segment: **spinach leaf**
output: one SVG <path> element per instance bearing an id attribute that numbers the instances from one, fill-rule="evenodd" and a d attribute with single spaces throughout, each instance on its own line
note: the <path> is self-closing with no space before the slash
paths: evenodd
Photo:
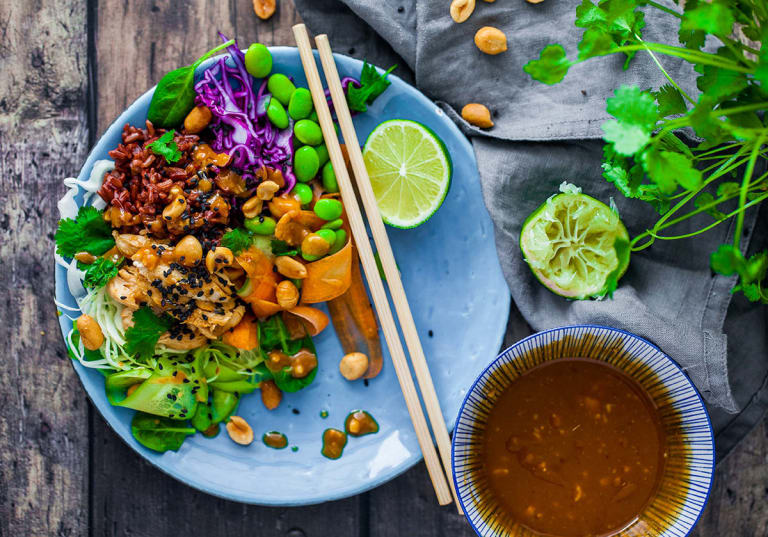
<path id="1" fill-rule="evenodd" d="M 169 72 L 159 82 L 152 98 L 148 112 L 148 118 L 155 126 L 166 127 L 171 127 L 180 125 L 189 111 L 193 108 L 195 95 L 194 84 L 195 70 L 201 63 L 216 53 L 234 44 L 234 40 L 231 40 L 207 52 L 191 65 L 179 68 Z"/>
<path id="2" fill-rule="evenodd" d="M 144 446 L 155 451 L 162 452 L 170 450 L 176 451 L 180 448 L 187 436 L 196 433 L 194 428 L 186 427 L 180 422 L 143 413 L 137 412 L 134 417 L 131 424 L 131 430 L 132 434 L 137 441 Z"/>
<path id="3" fill-rule="evenodd" d="M 319 366 L 313 369 L 306 377 L 300 378 L 296 378 L 291 375 L 291 367 L 286 367 L 277 372 L 273 373 L 273 379 L 280 390 L 291 393 L 296 392 L 306 387 L 312 383 L 316 377 Z M 294 354 L 302 348 L 310 350 L 313 354 L 317 355 L 316 349 L 310 336 L 304 338 L 294 342 L 298 344 L 295 351 L 286 354 Z"/>
<path id="4" fill-rule="evenodd" d="M 282 342 L 287 339 L 287 330 L 282 320 L 279 315 L 275 315 L 259 323 L 259 340 L 262 351 L 269 351 L 279 346 L 282 347 Z"/>

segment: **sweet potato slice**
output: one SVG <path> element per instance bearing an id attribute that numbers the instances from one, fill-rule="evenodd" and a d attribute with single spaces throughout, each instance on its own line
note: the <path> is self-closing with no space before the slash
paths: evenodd
<path id="1" fill-rule="evenodd" d="M 328 301 L 341 295 L 346 292 L 350 285 L 352 268 L 352 244 L 349 240 L 346 245 L 337 253 L 307 264 L 307 278 L 303 280 L 301 301 L 308 304 Z"/>

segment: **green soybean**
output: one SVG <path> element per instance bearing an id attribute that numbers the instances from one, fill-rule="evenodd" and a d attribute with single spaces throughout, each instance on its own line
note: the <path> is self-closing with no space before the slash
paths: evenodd
<path id="1" fill-rule="evenodd" d="M 267 47 L 260 43 L 252 43 L 247 50 L 245 54 L 245 66 L 248 73 L 257 78 L 265 78 L 271 72 L 273 64 L 273 59 L 271 54 Z"/>
<path id="2" fill-rule="evenodd" d="M 341 215 L 343 211 L 343 207 L 341 202 L 335 199 L 325 198 L 317 201 L 314 207 L 315 214 L 322 219 L 328 221 L 332 221 L 338 219 Z"/>
<path id="3" fill-rule="evenodd" d="M 307 118 L 313 111 L 313 103 L 310 91 L 305 88 L 297 88 L 293 93 L 290 98 L 288 106 L 288 112 L 293 119 L 298 120 Z"/>
<path id="4" fill-rule="evenodd" d="M 279 73 L 275 73 L 269 77 L 267 85 L 268 91 L 285 106 L 288 106 L 291 97 L 296 88 L 294 84 L 286 75 Z"/>
<path id="5" fill-rule="evenodd" d="M 318 124 L 310 120 L 303 119 L 296 122 L 294 126 L 294 133 L 296 138 L 301 142 L 308 145 L 316 146 L 322 143 L 323 139 L 322 132 Z"/>
<path id="6" fill-rule="evenodd" d="M 270 100 L 267 109 L 267 115 L 270 121 L 279 129 L 284 129 L 288 127 L 289 123 L 289 119 L 283 106 L 278 99 L 273 96 Z"/>
<path id="7" fill-rule="evenodd" d="M 307 253 L 301 252 L 301 256 L 307 261 L 311 262 L 320 259 L 321 256 L 312 255 Z"/>
<path id="8" fill-rule="evenodd" d="M 296 197 L 302 205 L 307 205 L 312 202 L 313 194 L 312 189 L 307 184 L 301 183 L 297 183 L 294 187 L 293 191 Z"/>
<path id="9" fill-rule="evenodd" d="M 325 163 L 329 161 L 329 156 L 326 144 L 323 143 L 315 147 L 316 152 L 317 150 L 320 166 L 322 167 Z"/>
<path id="10" fill-rule="evenodd" d="M 341 219 L 336 219 L 329 222 L 328 222 L 321 227 L 321 229 L 329 229 L 336 230 L 340 229 L 343 225 L 343 220 Z"/>
<path id="11" fill-rule="evenodd" d="M 330 193 L 334 193 L 339 192 L 339 189 L 336 176 L 332 164 L 329 160 L 322 168 L 322 183 L 325 190 Z"/>
<path id="12" fill-rule="evenodd" d="M 335 240 L 329 251 L 328 256 L 336 253 L 344 247 L 347 241 L 347 234 L 345 230 L 341 229 L 335 232 L 336 236 Z"/>
<path id="13" fill-rule="evenodd" d="M 272 217 L 264 216 L 259 216 L 251 219 L 245 219 L 244 224 L 245 228 L 255 234 L 262 235 L 271 235 L 275 232 L 276 222 Z"/>
<path id="14" fill-rule="evenodd" d="M 316 176 L 319 169 L 319 159 L 317 153 L 313 147 L 309 146 L 304 146 L 295 151 L 294 158 L 294 173 L 299 181 L 305 183 L 310 181 Z"/>
<path id="15" fill-rule="evenodd" d="M 315 233 L 319 236 L 329 244 L 329 246 L 333 246 L 335 242 L 336 238 L 336 234 L 333 230 L 329 229 L 320 229 Z"/>

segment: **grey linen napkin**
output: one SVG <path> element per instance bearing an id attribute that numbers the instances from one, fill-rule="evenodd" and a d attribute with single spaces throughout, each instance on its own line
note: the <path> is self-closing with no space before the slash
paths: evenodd
<path id="1" fill-rule="evenodd" d="M 573 68 L 562 84 L 551 87 L 532 81 L 521 68 L 549 43 L 560 42 L 573 55 L 582 31 L 574 26 L 576 2 L 548 1 L 535 5 L 520 0 L 489 3 L 478 0 L 475 11 L 466 23 L 456 24 L 450 19 L 447 1 L 415 0 L 294 0 L 302 16 L 313 33 L 327 33 L 335 51 L 366 59 L 382 67 L 400 63 L 397 73 L 440 104 L 471 139 L 477 157 L 485 202 L 495 225 L 495 238 L 501 265 L 516 304 L 533 329 L 540 330 L 569 324 L 594 323 L 625 329 L 653 341 L 680 364 L 704 396 L 713 419 L 719 456 L 724 456 L 761 418 L 768 404 L 766 342 L 766 309 L 729 294 L 735 280 L 710 273 L 709 254 L 718 244 L 730 241 L 733 231 L 727 223 L 694 240 L 658 241 L 650 248 L 633 255 L 629 269 L 611 301 L 567 301 L 549 292 L 533 278 L 519 251 L 518 238 L 523 220 L 565 180 L 582 187 L 585 192 L 607 203 L 613 197 L 631 236 L 649 228 L 658 216 L 648 204 L 625 198 L 601 177 L 602 132 L 599 125 L 606 119 L 605 100 L 621 83 L 655 88 L 666 82 L 648 55 L 638 54 L 628 71 L 622 71 L 622 57 L 597 58 Z M 472 41 L 475 31 L 485 25 L 498 27 L 507 35 L 509 50 L 495 57 L 480 53 Z M 651 9 L 647 14 L 645 35 L 648 40 L 674 42 L 677 31 L 676 21 Z M 457 113 L 466 102 L 483 102 L 492 110 L 495 127 L 485 132 L 466 123 Z M 669 74 L 687 91 L 695 93 L 695 74 L 688 64 L 665 57 L 662 61 Z M 758 215 L 754 210 L 746 218 L 743 247 L 748 249 Z M 677 235 L 702 227 L 706 216 L 675 229 Z M 749 249 L 766 248 L 765 236 L 757 236 Z"/>

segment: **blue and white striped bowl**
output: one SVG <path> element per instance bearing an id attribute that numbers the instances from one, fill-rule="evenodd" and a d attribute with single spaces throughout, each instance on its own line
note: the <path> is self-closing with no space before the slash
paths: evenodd
<path id="1" fill-rule="evenodd" d="M 699 518 L 709 496 L 714 470 L 714 441 L 710 420 L 701 398 L 694 386 L 677 364 L 657 347 L 645 340 L 622 330 L 592 325 L 580 325 L 549 330 L 532 335 L 507 349 L 482 372 L 467 394 L 458 415 L 453 437 L 452 456 L 453 476 L 461 504 L 472 527 L 482 537 L 537 537 L 530 529 L 506 520 L 495 501 L 481 484 L 483 480 L 479 458 L 482 436 L 488 413 L 500 393 L 524 372 L 545 361 L 573 357 L 582 357 L 603 361 L 617 367 L 637 381 L 655 402 L 667 437 L 668 456 L 657 494 L 634 523 L 614 535 L 618 537 L 684 537 L 689 535 Z"/>

